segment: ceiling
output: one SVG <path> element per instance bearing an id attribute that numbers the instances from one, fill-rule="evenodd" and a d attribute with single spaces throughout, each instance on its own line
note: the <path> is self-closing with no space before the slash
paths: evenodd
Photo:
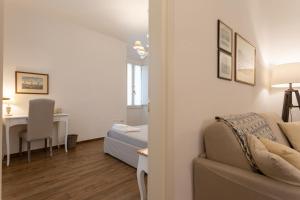
<path id="1" fill-rule="evenodd" d="M 14 2 L 21 6 L 25 6 L 31 9 L 37 9 L 41 11 L 50 13 L 61 16 L 81 25 L 99 32 L 116 38 L 129 44 L 129 45 L 133 44 L 135 40 L 145 41 L 148 30 L 148 0 L 21 0 L 8 0 L 10 3 Z"/>
<path id="2" fill-rule="evenodd" d="M 18 5 L 25 6 L 31 9 L 36 9 L 63 17 L 81 25 L 107 35 L 112 36 L 127 43 L 128 45 L 128 53 L 133 56 L 136 55 L 131 46 L 136 40 L 146 41 L 146 35 L 148 31 L 148 0 L 6 0 L 12 3 L 17 3 Z M 261 47 L 261 53 L 266 63 L 271 64 L 277 64 L 291 62 L 300 62 L 300 13 L 298 9 L 300 6 L 300 0 L 289 0 L 288 4 L 286 0 L 254 0 L 257 4 L 254 15 L 256 19 L 256 31 L 258 42 Z"/>

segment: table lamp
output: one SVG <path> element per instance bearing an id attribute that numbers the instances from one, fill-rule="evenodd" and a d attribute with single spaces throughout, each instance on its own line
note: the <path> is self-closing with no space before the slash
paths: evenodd
<path id="1" fill-rule="evenodd" d="M 6 116 L 11 116 L 11 107 L 8 102 L 6 105 Z M 7 97 L 3 97 L 2 99 L 5 103 L 5 101 L 9 101 L 11 99 Z"/>
<path id="2" fill-rule="evenodd" d="M 279 65 L 273 68 L 272 71 L 271 85 L 275 88 L 287 88 L 289 89 L 285 90 L 283 106 L 282 113 L 282 120 L 286 122 L 290 121 L 289 120 L 289 114 L 291 109 L 294 108 L 299 108 L 300 110 L 300 98 L 299 91 L 294 89 L 294 87 L 300 87 L 300 63 L 288 63 L 290 64 L 285 64 Z M 298 105 L 294 105 L 293 102 L 293 94 L 295 94 Z"/>

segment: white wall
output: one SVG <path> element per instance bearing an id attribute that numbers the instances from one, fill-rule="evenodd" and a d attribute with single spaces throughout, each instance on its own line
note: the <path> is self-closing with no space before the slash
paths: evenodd
<path id="1" fill-rule="evenodd" d="M 256 13 L 257 6 L 256 1 L 250 0 L 243 1 L 237 0 L 189 0 L 185 1 L 179 0 L 170 0 L 171 10 L 169 20 L 171 27 L 170 36 L 172 40 L 169 44 L 169 49 L 170 53 L 168 71 L 170 75 L 168 85 L 168 103 L 172 106 L 168 112 L 171 119 L 169 123 L 171 127 L 167 141 L 171 141 L 171 150 L 167 156 L 173 158 L 172 168 L 168 168 L 169 173 L 173 174 L 173 196 L 169 199 L 178 200 L 192 200 L 192 160 L 199 155 L 203 148 L 202 139 L 202 131 L 209 123 L 213 121 L 216 115 L 222 115 L 240 113 L 255 111 L 260 112 L 265 111 L 269 111 L 267 97 L 268 99 L 268 72 L 260 54 L 261 50 L 257 40 Z M 257 48 L 257 83 L 255 87 L 233 82 L 217 79 L 217 20 L 220 19 L 230 26 L 237 32 L 253 43 Z"/>
<path id="2" fill-rule="evenodd" d="M 4 68 L 4 94 L 14 94 L 14 72 L 17 70 L 42 73 L 48 73 L 50 77 L 50 95 L 46 96 L 36 95 L 14 95 L 14 99 L 13 114 L 23 114 L 28 112 L 28 100 L 36 98 L 51 98 L 56 100 L 56 107 L 62 108 L 64 112 L 70 114 L 70 133 L 74 133 L 79 134 L 79 140 L 86 140 L 105 136 L 112 123 L 118 121 L 126 121 L 126 44 L 113 38 L 106 36 L 72 23 L 66 20 L 58 18 L 56 16 L 41 12 L 37 9 L 19 7 L 17 1 L 6 1 L 5 16 Z M 13 152 L 17 152 L 17 134 L 12 134 Z"/>
<path id="3" fill-rule="evenodd" d="M 287 63 L 300 62 L 300 45 L 299 47 L 300 39 L 299 35 L 300 33 L 300 23 L 298 19 L 300 18 L 300 14 L 298 10 L 300 6 L 300 1 L 296 0 L 290 0 L 288 3 L 284 0 L 279 0 L 275 1 L 269 0 L 259 1 L 258 13 L 256 22 L 259 27 L 259 44 L 261 47 L 261 54 L 264 61 L 268 66 L 270 70 L 276 65 L 281 64 Z M 272 111 L 274 111 L 281 115 L 283 101 L 284 89 L 280 89 L 270 88 L 269 91 L 270 98 L 268 100 Z M 300 114 L 299 109 L 293 109 L 293 120 L 300 120 Z M 296 104 L 296 99 L 294 99 L 294 104 Z"/>
<path id="4" fill-rule="evenodd" d="M 127 110 L 127 124 L 133 126 L 143 125 L 148 124 L 148 107 L 146 106 L 141 106 L 139 107 L 128 107 Z"/>

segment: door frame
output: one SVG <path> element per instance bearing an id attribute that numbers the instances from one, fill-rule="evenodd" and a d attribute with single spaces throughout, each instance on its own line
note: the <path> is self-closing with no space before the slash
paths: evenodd
<path id="1" fill-rule="evenodd" d="M 174 177 L 173 152 L 173 137 L 172 133 L 173 115 L 173 101 L 172 97 L 173 91 L 172 77 L 173 74 L 171 66 L 172 66 L 173 44 L 173 16 L 173 0 L 149 0 L 149 24 L 150 46 L 149 75 L 149 97 L 150 101 L 149 110 L 149 140 L 148 144 L 149 150 L 149 167 L 148 188 L 148 200 L 173 200 Z"/>
<path id="2" fill-rule="evenodd" d="M 2 156 L 2 118 L 2 106 L 3 88 L 3 44 L 4 26 L 4 4 L 4 0 L 0 0 L 0 114 L 1 118 L 0 123 L 0 155 L 2 159 Z M 2 199 L 2 165 L 1 163 L 0 170 L 0 199 Z"/>
<path id="3" fill-rule="evenodd" d="M 173 199 L 173 175 L 172 134 L 172 109 L 173 101 L 169 97 L 173 94 L 172 83 L 172 71 L 167 67 L 171 65 L 172 49 L 172 24 L 172 8 L 173 6 L 171 0 L 149 0 L 149 22 L 150 44 L 149 79 L 149 95 L 150 101 L 149 124 L 149 168 L 148 189 L 148 200 L 162 200 Z M 2 105 L 3 75 L 2 73 L 3 67 L 3 0 L 0 0 L 0 86 L 0 114 L 2 117 Z M 0 152 L 2 156 L 2 129 L 0 129 Z M 2 164 L 0 167 L 0 178 L 2 179 Z M 0 183 L 0 197 L 2 193 L 2 181 Z M 2 119 L 0 125 L 2 128 Z"/>

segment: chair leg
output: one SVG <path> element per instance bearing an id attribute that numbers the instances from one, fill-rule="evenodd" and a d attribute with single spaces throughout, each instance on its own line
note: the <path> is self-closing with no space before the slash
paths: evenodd
<path id="1" fill-rule="evenodd" d="M 22 153 L 22 144 L 23 140 L 22 142 L 22 137 L 19 137 L 19 154 L 21 157 Z"/>
<path id="2" fill-rule="evenodd" d="M 50 151 L 50 155 L 52 158 L 53 154 L 52 143 L 52 138 L 50 136 L 49 141 Z"/>
<path id="3" fill-rule="evenodd" d="M 45 138 L 45 149 L 44 149 L 46 153 L 47 151 L 47 138 Z"/>
<path id="4" fill-rule="evenodd" d="M 29 140 L 27 143 L 28 159 L 28 162 L 31 162 L 31 143 Z"/>

